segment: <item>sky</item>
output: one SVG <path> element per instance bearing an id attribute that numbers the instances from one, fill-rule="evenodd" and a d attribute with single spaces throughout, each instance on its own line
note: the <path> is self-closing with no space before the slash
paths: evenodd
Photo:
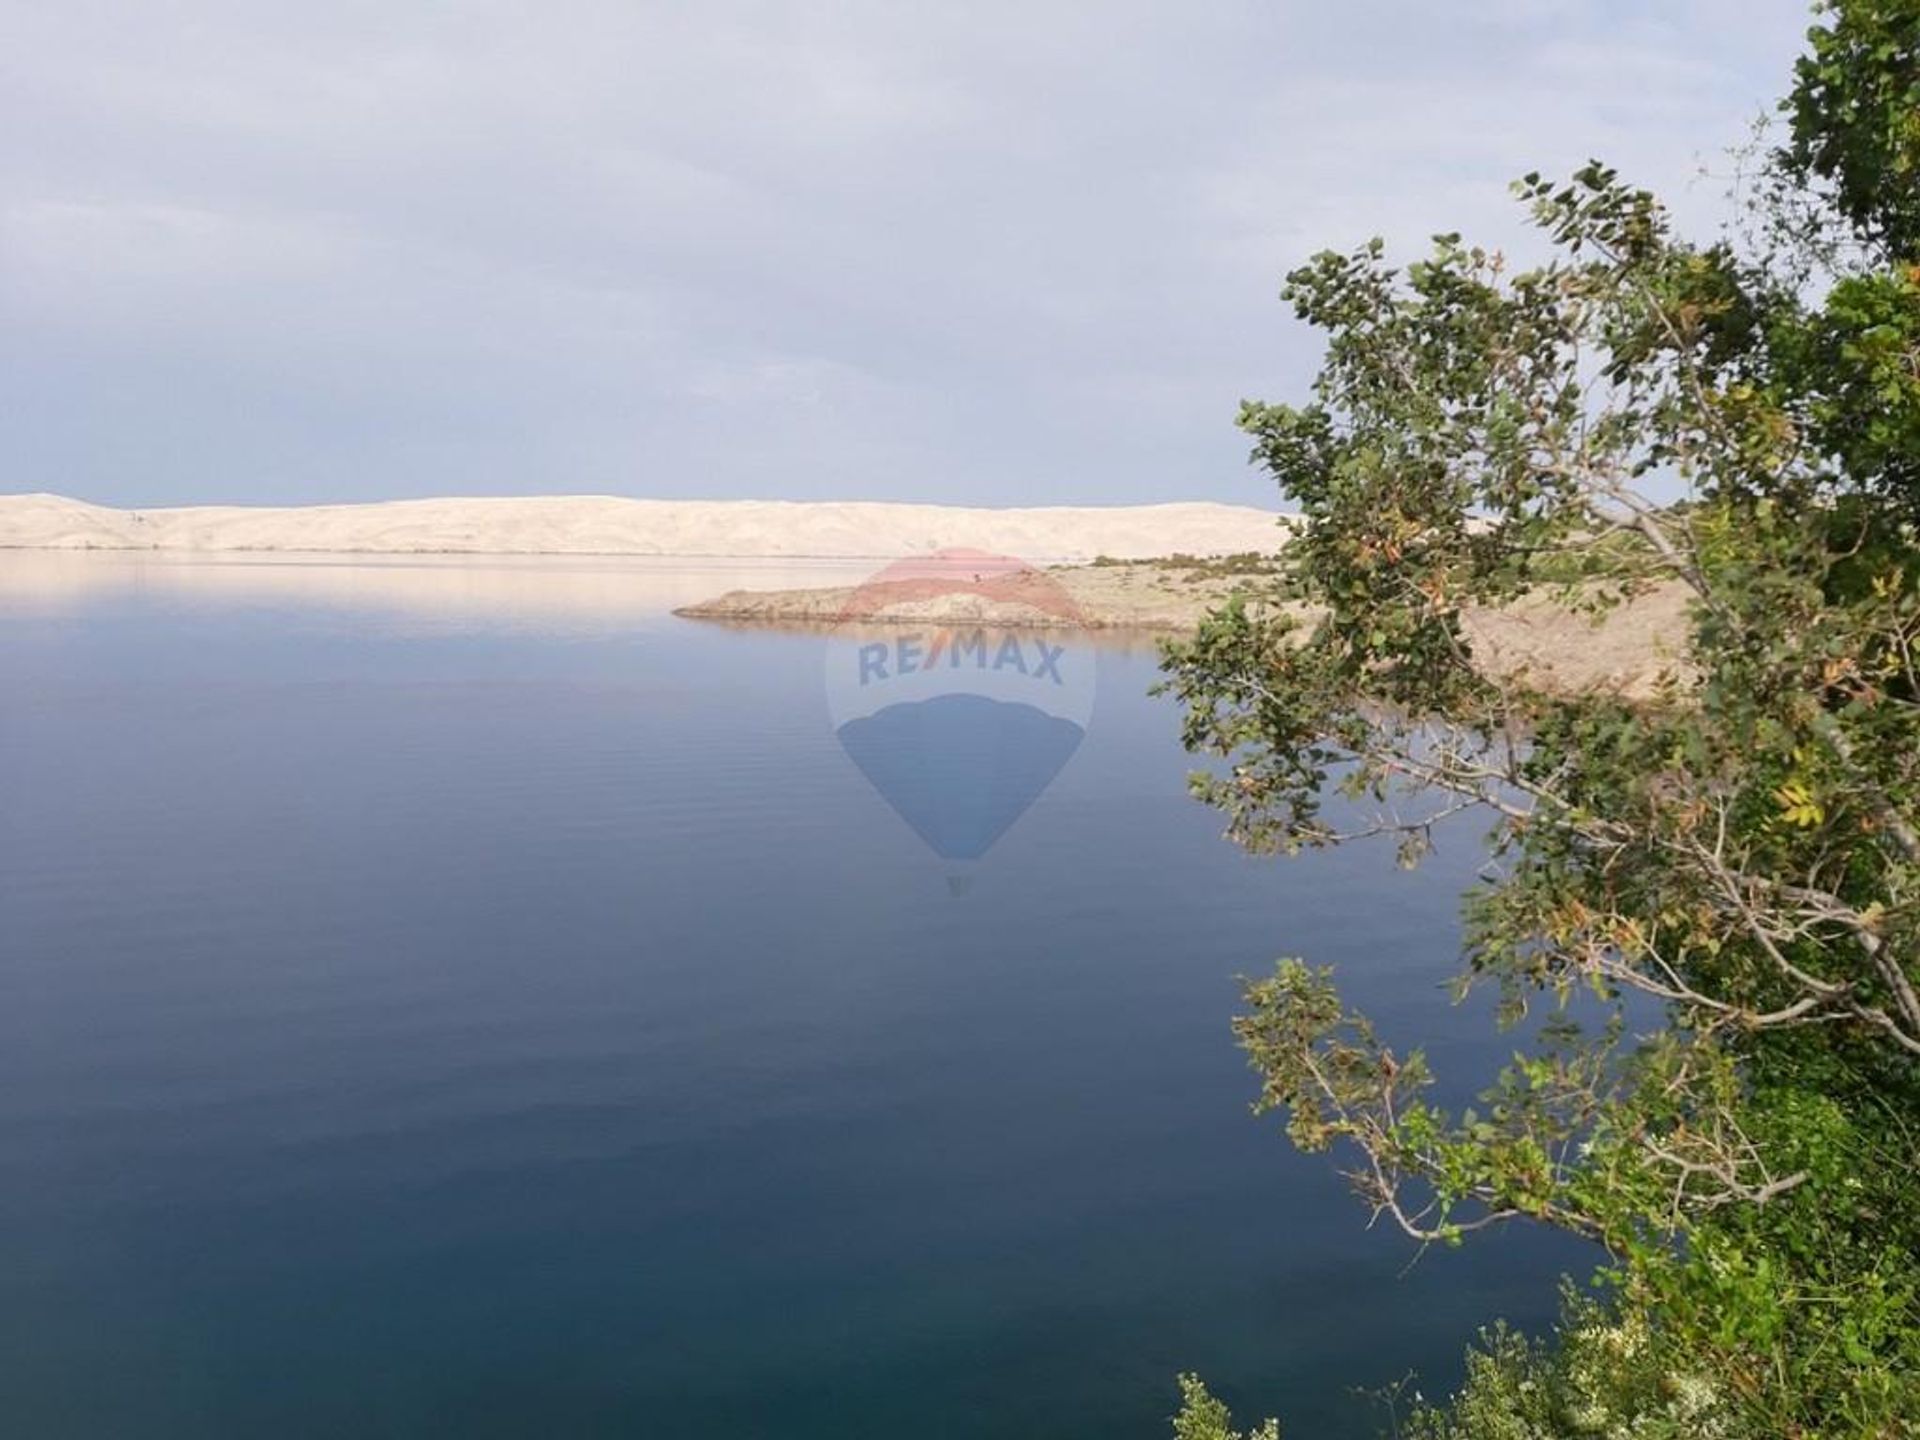
<path id="1" fill-rule="evenodd" d="M 378 0 L 0 0 L 0 491 L 49 490 L 110 504 L 287 503 L 448 495 L 596 493 L 675 498 L 893 499 L 988 505 L 1278 500 L 1232 423 L 1241 398 L 1298 398 L 1320 347 L 1277 298 L 1284 272 L 1315 251 L 1381 236 L 1408 258 L 1445 229 L 1526 256 L 1535 244 L 1506 186 L 1526 170 L 1563 174 L 1595 155 L 1666 196 L 1684 223 L 1704 232 L 1725 212 L 1726 152 L 1783 91 L 1809 19 L 1804 0 L 973 0 L 696 0 Z"/>

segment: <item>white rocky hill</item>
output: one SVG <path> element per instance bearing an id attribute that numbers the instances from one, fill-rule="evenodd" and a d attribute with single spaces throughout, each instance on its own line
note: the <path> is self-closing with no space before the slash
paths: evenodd
<path id="1" fill-rule="evenodd" d="M 118 510 L 50 494 L 0 495 L 0 548 L 379 553 L 580 554 L 825 558 L 887 558 L 945 548 L 972 548 L 1037 560 L 1221 555 L 1276 548 L 1284 538 L 1286 518 L 1273 511 L 1203 502 L 1103 507 L 982 508 L 878 502 L 675 501 L 600 497 L 453 498 L 282 508 L 233 506 Z"/>

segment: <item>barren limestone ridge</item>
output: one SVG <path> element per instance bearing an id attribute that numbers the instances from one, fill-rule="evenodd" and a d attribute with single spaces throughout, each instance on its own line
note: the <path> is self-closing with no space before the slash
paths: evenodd
<path id="1" fill-rule="evenodd" d="M 1236 591 L 1260 582 L 1268 562 L 1247 554 L 1227 560 L 1182 557 L 1058 567 L 997 585 L 991 598 L 962 589 L 929 597 L 922 587 L 901 587 L 891 596 L 886 584 L 793 590 L 739 590 L 675 612 L 687 617 L 745 624 L 816 628 L 847 623 L 952 625 L 1188 631 Z M 1642 697 L 1652 692 L 1663 671 L 1679 668 L 1685 631 L 1685 587 L 1674 585 L 1644 595 L 1599 619 L 1570 611 L 1543 594 L 1505 608 L 1469 610 L 1465 627 L 1476 654 L 1496 675 L 1526 674 L 1545 688 L 1569 691 L 1602 688 Z"/>
<path id="2" fill-rule="evenodd" d="M 997 509 L 869 502 L 669 501 L 606 497 L 456 498 L 285 508 L 218 506 L 123 511 L 49 494 L 0 496 L 0 548 L 379 553 L 429 553 L 852 558 L 886 559 L 956 547 L 987 550 L 1033 561 L 1155 556 L 1182 552 L 1207 556 L 1273 549 L 1283 532 L 1277 512 L 1214 503 Z"/>

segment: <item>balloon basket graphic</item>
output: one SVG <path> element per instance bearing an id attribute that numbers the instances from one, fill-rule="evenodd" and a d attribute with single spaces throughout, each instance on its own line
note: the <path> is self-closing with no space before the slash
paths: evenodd
<path id="1" fill-rule="evenodd" d="M 1037 801 L 1071 759 L 1084 737 L 1094 698 L 1095 662 L 1079 612 L 1057 580 L 1023 561 L 979 551 L 945 550 L 892 563 L 853 592 L 827 645 L 826 684 L 829 709 L 840 745 L 872 786 L 947 868 L 950 894 L 967 894 L 979 862 Z"/>

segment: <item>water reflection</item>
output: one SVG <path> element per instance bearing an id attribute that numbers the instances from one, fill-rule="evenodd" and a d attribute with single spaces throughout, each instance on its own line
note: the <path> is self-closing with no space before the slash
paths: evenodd
<path id="1" fill-rule="evenodd" d="M 0 550 L 0 616 L 70 616 L 129 601 L 168 608 L 320 608 L 374 615 L 425 629 L 594 634 L 667 623 L 673 611 L 736 590 L 777 590 L 850 586 L 871 578 L 872 561 L 685 557 L 185 553 L 179 552 Z M 1152 632 L 1096 629 L 1075 632 L 1078 639 L 1106 651 L 1152 655 L 1158 641 Z M 871 627 L 837 627 L 802 621 L 700 620 L 716 629 L 851 634 Z"/>
<path id="2" fill-rule="evenodd" d="M 258 555 L 115 552 L 0 551 L 0 614 L 66 615 L 129 599 L 171 606 L 324 607 L 382 614 L 431 626 L 602 631 L 660 619 L 675 609 L 730 590 L 842 585 L 866 576 L 871 562 L 633 557 L 290 554 Z"/>

